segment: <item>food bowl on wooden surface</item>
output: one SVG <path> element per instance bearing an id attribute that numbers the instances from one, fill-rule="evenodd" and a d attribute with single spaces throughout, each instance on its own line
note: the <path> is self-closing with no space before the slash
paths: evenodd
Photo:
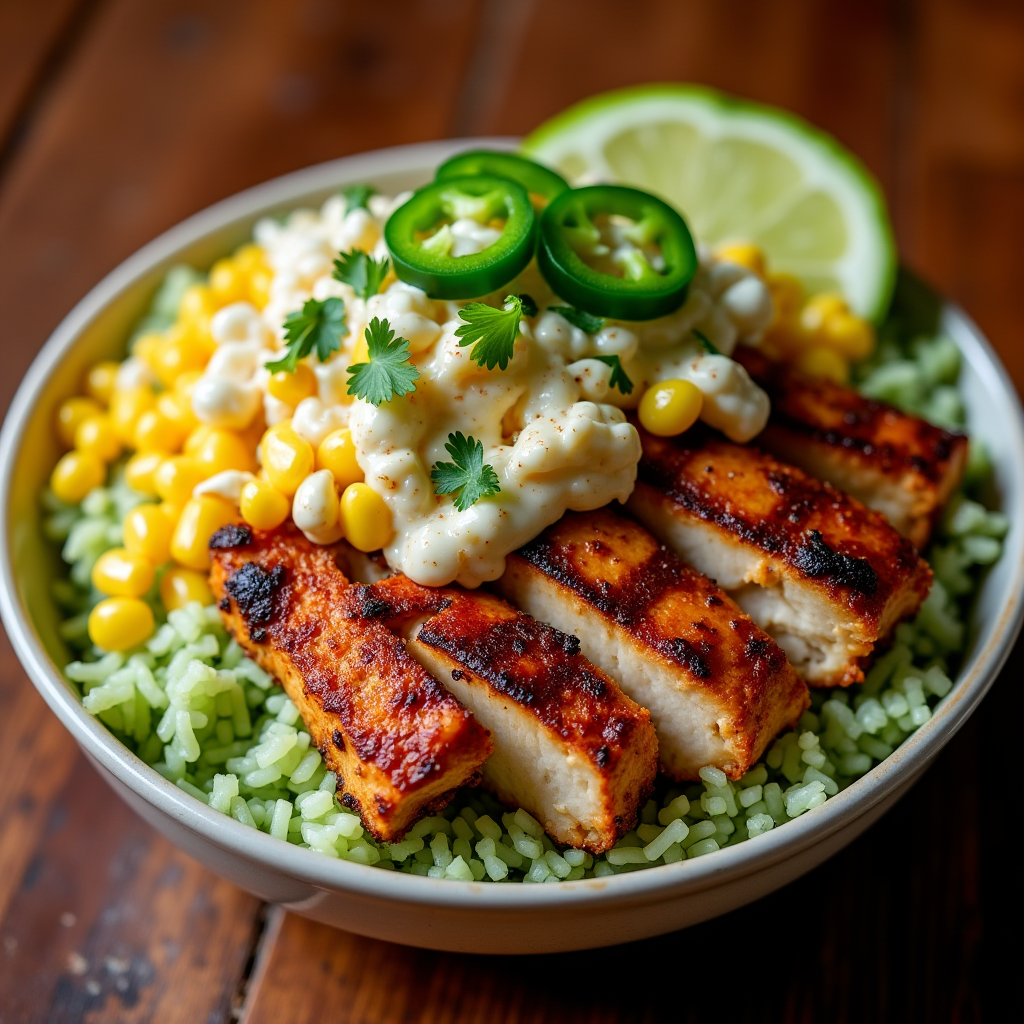
<path id="1" fill-rule="evenodd" d="M 51 429 L 57 405 L 74 392 L 86 368 L 100 359 L 118 356 L 131 326 L 144 311 L 168 268 L 181 261 L 203 268 L 245 240 L 259 217 L 320 202 L 343 185 L 366 181 L 391 194 L 426 183 L 441 160 L 472 146 L 509 147 L 509 140 L 460 140 L 403 147 L 346 158 L 300 171 L 241 193 L 185 221 L 139 251 L 99 283 L 64 320 L 39 354 L 11 405 L 0 442 L 0 604 L 11 641 L 35 686 L 112 788 L 149 823 L 210 869 L 260 897 L 335 926 L 377 938 L 438 949 L 494 953 L 538 953 L 587 948 L 639 939 L 695 924 L 763 896 L 823 862 L 875 822 L 907 791 L 982 699 L 1010 651 L 1024 612 L 1024 527 L 1014 519 L 1001 558 L 984 579 L 971 619 L 971 639 L 952 692 L 940 702 L 931 718 L 886 760 L 821 806 L 755 839 L 705 857 L 635 872 L 551 885 L 498 885 L 412 876 L 333 859 L 275 839 L 202 804 L 139 759 L 86 710 L 60 669 L 70 658 L 57 630 L 59 615 L 48 586 L 59 570 L 58 556 L 42 534 L 38 496 L 60 451 Z M 1024 421 L 1011 381 L 987 341 L 959 309 L 945 305 L 941 325 L 965 356 L 960 386 L 967 410 L 969 430 L 990 452 L 998 507 L 1012 511 L 1024 501 Z"/>

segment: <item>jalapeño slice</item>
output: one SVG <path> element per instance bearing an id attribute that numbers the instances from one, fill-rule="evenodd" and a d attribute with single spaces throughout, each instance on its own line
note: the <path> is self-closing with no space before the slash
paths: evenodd
<path id="1" fill-rule="evenodd" d="M 533 207 L 525 188 L 509 179 L 485 175 L 475 175 L 435 181 L 419 190 L 389 217 L 383 233 L 398 278 L 423 290 L 432 297 L 442 299 L 463 299 L 483 296 L 504 286 L 526 267 L 533 255 L 535 239 L 535 217 Z M 502 225 L 500 237 L 478 253 L 456 256 L 450 254 L 454 241 L 449 225 L 460 219 L 471 219 L 483 225 Z"/>
<path id="2" fill-rule="evenodd" d="M 697 270 L 697 258 L 692 237 L 682 217 L 662 200 L 636 189 L 610 184 L 573 189 L 558 196 L 548 205 L 541 219 L 537 257 L 539 269 L 556 295 L 589 314 L 624 320 L 649 320 L 671 313 L 684 302 L 689 284 Z M 603 243 L 595 218 L 622 218 L 624 225 L 619 232 L 624 244 L 613 253 Z M 604 255 L 608 267 L 621 271 L 621 275 L 595 268 L 583 259 L 582 252 L 596 261 Z"/>
<path id="3" fill-rule="evenodd" d="M 441 164 L 436 173 L 435 180 L 440 180 L 479 174 L 509 179 L 523 186 L 529 194 L 539 196 L 546 203 L 569 189 L 568 183 L 556 172 L 531 160 L 513 153 L 488 150 L 473 150 L 455 156 Z"/>

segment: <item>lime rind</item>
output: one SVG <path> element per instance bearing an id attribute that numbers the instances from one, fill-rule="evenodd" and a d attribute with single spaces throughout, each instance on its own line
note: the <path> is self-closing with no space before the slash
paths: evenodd
<path id="1" fill-rule="evenodd" d="M 744 238 L 772 238 L 772 224 L 784 224 L 792 205 L 815 195 L 827 197 L 841 213 L 845 235 L 843 250 L 839 257 L 801 259 L 797 253 L 774 251 L 772 245 L 765 245 L 772 269 L 794 273 L 814 288 L 839 286 L 856 312 L 877 321 L 884 316 L 891 298 L 897 268 L 896 249 L 882 191 L 866 167 L 834 139 L 794 114 L 728 96 L 703 86 L 666 84 L 632 87 L 585 100 L 542 125 L 524 140 L 522 152 L 551 164 L 572 178 L 585 172 L 586 180 L 623 180 L 623 174 L 608 162 L 607 143 L 625 132 L 656 131 L 658 125 L 693 125 L 701 139 L 715 143 L 730 139 L 761 146 L 787 156 L 799 170 L 798 187 L 743 219 L 742 229 L 723 236 L 720 232 L 731 211 L 725 210 L 715 224 L 713 209 L 683 210 L 693 224 L 698 238 L 707 245 Z M 624 181 L 657 193 L 678 206 L 677 188 L 658 188 L 651 178 L 658 175 L 639 169 L 634 176 L 647 179 Z"/>

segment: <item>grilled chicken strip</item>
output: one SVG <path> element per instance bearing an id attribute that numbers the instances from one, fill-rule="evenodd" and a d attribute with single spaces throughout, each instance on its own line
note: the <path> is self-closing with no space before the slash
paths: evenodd
<path id="1" fill-rule="evenodd" d="M 759 625 L 775 638 L 799 673 L 814 686 L 848 685 L 863 678 L 862 662 L 899 621 L 916 612 L 931 586 L 932 572 L 909 541 L 899 535 L 882 516 L 829 485 L 754 448 L 733 444 L 699 426 L 679 438 L 661 439 L 640 430 L 644 452 L 629 509 L 694 568 L 715 579 Z"/>
<path id="2" fill-rule="evenodd" d="M 925 546 L 940 512 L 961 481 L 969 447 L 966 437 L 942 429 L 878 401 L 867 399 L 853 390 L 827 380 L 807 378 L 741 345 L 733 355 L 771 397 L 772 410 L 768 425 L 754 443 L 817 478 L 825 480 L 887 517 L 890 523 L 920 550 Z"/>
<path id="3" fill-rule="evenodd" d="M 579 639 L 540 623 L 489 593 L 471 593 L 457 587 L 425 588 L 400 575 L 379 583 L 350 589 L 346 613 L 352 619 L 367 618 L 383 622 L 406 635 L 411 654 L 458 698 L 490 732 L 494 751 L 483 767 L 483 782 L 504 802 L 527 809 L 557 841 L 598 854 L 605 851 L 636 823 L 638 811 L 652 790 L 657 768 L 657 742 L 648 711 L 626 697 L 615 683 L 581 656 Z"/>
<path id="4" fill-rule="evenodd" d="M 336 564 L 333 550 L 310 544 L 294 526 L 263 533 L 232 524 L 216 532 L 210 542 L 213 558 L 211 584 L 229 631 L 263 669 L 275 675 L 297 707 L 328 768 L 337 773 L 340 802 L 361 814 L 364 825 L 379 840 L 396 841 L 419 817 L 444 807 L 459 787 L 476 782 L 492 747 L 485 729 L 406 650 L 403 642 L 378 622 L 349 620 L 338 612 L 351 585 Z"/>
<path id="5" fill-rule="evenodd" d="M 510 558 L 498 587 L 514 604 L 581 640 L 585 654 L 652 713 L 664 773 L 676 779 L 696 779 L 700 767 L 713 764 L 735 780 L 752 766 L 779 730 L 795 723 L 809 702 L 807 687 L 790 666 L 780 648 L 712 582 L 690 568 L 638 524 L 608 510 L 584 514 L 570 513 Z"/>

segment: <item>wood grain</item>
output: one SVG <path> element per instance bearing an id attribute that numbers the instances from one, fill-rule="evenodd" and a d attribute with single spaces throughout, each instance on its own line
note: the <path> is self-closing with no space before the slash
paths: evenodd
<path id="1" fill-rule="evenodd" d="M 79 754 L 67 784 L 48 807 L 47 828 L 4 919 L 0 979 L 4 1021 L 81 1020 L 127 1024 L 144 1021 L 177 1022 L 226 1021 L 260 920 L 260 902 L 205 871 L 145 826 L 107 787 Z"/>
<path id="2" fill-rule="evenodd" d="M 52 802 L 65 783 L 78 756 L 77 748 L 67 731 L 55 718 L 36 691 L 28 684 L 5 636 L 0 639 L 0 733 L 0 777 L 6 781 L 0 789 L 0 898 L 0 921 L 31 858 L 45 826 Z"/>
<path id="3" fill-rule="evenodd" d="M 748 98 L 785 107 L 833 133 L 856 152 L 886 184 L 892 176 L 891 111 L 897 61 L 894 5 L 881 0 L 858 3 L 819 4 L 811 0 L 777 0 L 771 3 L 702 0 L 633 0 L 625 17 L 620 0 L 595 0 L 585 6 L 572 3 L 533 3 L 516 60 L 498 65 L 485 91 L 490 99 L 467 130 L 478 133 L 524 133 L 570 104 L 600 91 L 650 82 L 698 82 Z M 843 39 L 843 46 L 824 45 L 826 40 Z M 609 46 L 609 29 L 615 44 Z"/>
<path id="4" fill-rule="evenodd" d="M 6 149 L 11 134 L 21 122 L 27 123 L 30 118 L 34 101 L 46 86 L 49 72 L 57 71 L 65 50 L 75 43 L 74 35 L 87 16 L 92 5 L 82 0 L 5 0 L 0 6 L 0 153 Z"/>
<path id="5" fill-rule="evenodd" d="M 908 96 L 903 126 L 899 199 L 896 213 L 902 247 L 908 261 L 936 282 L 946 293 L 964 304 L 997 346 L 1019 389 L 1024 389 L 1024 351 L 1017 341 L 1019 318 L 1019 242 L 1024 224 L 1024 12 L 1019 3 L 990 0 L 976 4 L 961 0 L 924 0 L 913 5 L 915 30 L 909 41 L 908 65 L 913 69 L 913 85 Z"/>

